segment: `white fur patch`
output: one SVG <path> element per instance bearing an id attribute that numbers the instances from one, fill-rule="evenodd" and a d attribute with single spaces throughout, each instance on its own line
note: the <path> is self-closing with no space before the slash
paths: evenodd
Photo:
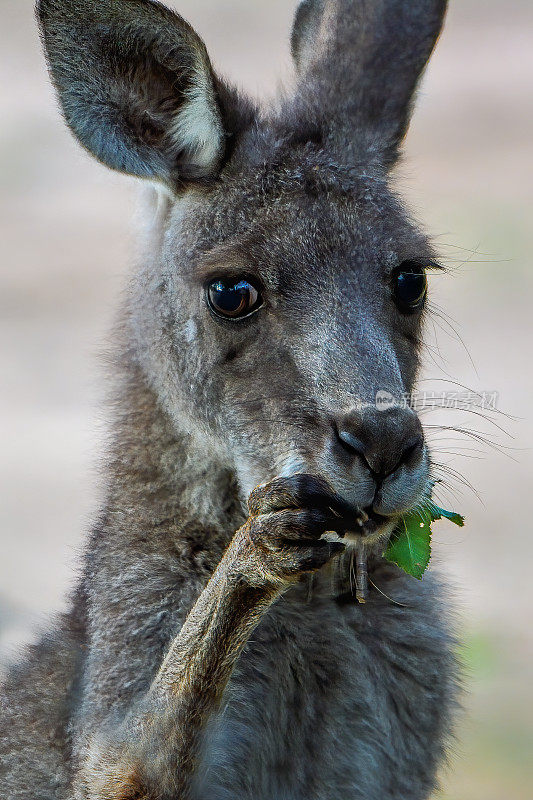
<path id="1" fill-rule="evenodd" d="M 200 63 L 197 67 L 183 106 L 174 118 L 170 134 L 178 150 L 184 149 L 188 151 L 192 162 L 207 174 L 217 167 L 222 151 L 224 133 L 212 83 L 210 77 L 210 69 L 208 64 Z"/>
<path id="2" fill-rule="evenodd" d="M 192 318 L 187 321 L 184 327 L 184 337 L 187 343 L 192 343 L 197 335 L 197 327 L 195 322 Z"/>
<path id="3" fill-rule="evenodd" d="M 290 477 L 296 474 L 308 472 L 309 468 L 305 463 L 301 456 L 295 453 L 291 453 L 290 455 L 285 457 L 277 464 L 279 471 L 279 475 L 282 477 Z"/>

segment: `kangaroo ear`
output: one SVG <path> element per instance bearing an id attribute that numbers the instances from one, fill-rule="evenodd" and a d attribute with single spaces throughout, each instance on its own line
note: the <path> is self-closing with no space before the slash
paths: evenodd
<path id="1" fill-rule="evenodd" d="M 325 0 L 303 0 L 297 9 L 291 36 L 291 51 L 298 73 L 304 73 L 316 52 L 319 45 L 319 33 L 325 5 Z"/>
<path id="2" fill-rule="evenodd" d="M 109 167 L 129 174 L 162 182 L 173 188 L 188 181 L 210 177 L 217 173 L 225 150 L 224 118 L 235 120 L 235 112 L 221 107 L 219 100 L 221 94 L 228 103 L 230 92 L 215 79 L 204 43 L 184 20 L 154 0 L 39 0 L 37 10 L 50 69 L 66 121 L 79 142 L 98 159 Z"/>
<path id="3" fill-rule="evenodd" d="M 348 151 L 354 156 L 379 161 L 389 167 L 397 158 L 399 146 L 409 125 L 413 95 L 441 30 L 448 0 L 304 0 L 297 10 L 292 39 L 292 49 L 300 79 L 294 103 L 294 112 L 301 125 L 312 123 L 314 129 L 319 127 L 324 138 Z"/>

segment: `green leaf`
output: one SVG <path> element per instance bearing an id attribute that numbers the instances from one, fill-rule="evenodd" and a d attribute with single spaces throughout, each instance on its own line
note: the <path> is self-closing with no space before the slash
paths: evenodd
<path id="1" fill-rule="evenodd" d="M 384 556 L 388 560 L 395 563 L 403 570 L 417 579 L 421 579 L 429 563 L 431 555 L 431 523 L 444 517 L 460 527 L 464 526 L 464 517 L 457 513 L 444 510 L 428 499 L 425 505 L 402 516 L 396 528 L 392 534 Z"/>
<path id="2" fill-rule="evenodd" d="M 460 527 L 464 527 L 464 517 L 458 513 L 454 512 L 447 511 L 439 507 L 430 500 L 429 508 L 431 515 L 433 521 L 440 519 L 444 517 Z"/>
<path id="3" fill-rule="evenodd" d="M 384 554 L 387 559 L 395 563 L 403 570 L 417 579 L 421 579 L 429 563 L 431 554 L 431 532 L 429 520 L 423 520 L 419 515 L 409 514 L 402 517 L 398 526 L 392 534 L 388 547 Z"/>

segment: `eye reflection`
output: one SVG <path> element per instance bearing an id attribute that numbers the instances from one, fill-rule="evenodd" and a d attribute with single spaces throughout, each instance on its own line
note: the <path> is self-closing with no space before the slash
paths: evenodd
<path id="1" fill-rule="evenodd" d="M 427 293 L 427 278 L 426 269 L 415 262 L 407 261 L 400 265 L 394 274 L 393 289 L 395 301 L 399 309 L 404 313 L 413 313 L 423 307 Z"/>
<path id="2" fill-rule="evenodd" d="M 236 282 L 222 279 L 216 279 L 207 286 L 207 300 L 214 313 L 222 317 L 235 320 L 247 316 L 260 308 L 263 302 L 260 292 L 249 280 L 243 279 Z"/>

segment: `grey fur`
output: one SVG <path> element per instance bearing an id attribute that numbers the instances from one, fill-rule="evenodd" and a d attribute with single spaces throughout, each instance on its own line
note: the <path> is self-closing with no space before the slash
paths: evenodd
<path id="1" fill-rule="evenodd" d="M 230 800 L 356 800 L 419 800 L 430 796 L 451 730 L 457 691 L 457 671 L 444 589 L 430 572 L 420 583 L 383 561 L 380 554 L 396 517 L 427 491 L 430 457 L 425 443 L 392 474 L 389 468 L 420 423 L 396 409 L 377 417 L 372 406 L 377 390 L 410 391 L 417 373 L 421 318 L 401 315 L 392 301 L 390 272 L 405 259 L 432 262 L 435 254 L 388 187 L 388 171 L 406 127 L 412 93 L 439 31 L 445 4 L 434 0 L 318 3 L 322 16 L 307 3 L 297 17 L 293 46 L 300 77 L 295 96 L 278 112 L 256 112 L 213 74 L 200 40 L 180 18 L 150 0 L 41 0 L 38 9 L 52 74 L 67 121 L 82 144 L 109 165 L 166 185 L 152 192 L 146 210 L 149 232 L 115 335 L 113 441 L 106 465 L 107 494 L 99 521 L 88 540 L 80 579 L 70 610 L 11 672 L 3 691 L 0 742 L 0 783 L 5 800 Z M 358 607 L 349 588 L 352 551 L 316 538 L 333 527 L 331 508 L 369 506 L 378 486 L 392 524 L 355 547 L 368 549 L 370 578 L 393 602 L 373 588 L 366 605 Z M 203 64 L 200 84 L 225 135 L 199 170 L 196 148 L 168 147 L 173 115 L 187 101 L 187 87 L 169 80 L 169 70 L 189 80 L 189 63 Z M 209 276 L 245 274 L 262 281 L 266 306 L 241 324 L 218 320 L 207 310 L 203 288 Z M 156 92 L 158 136 L 127 122 L 123 97 L 142 98 L 144 114 Z M 375 448 L 363 458 L 342 448 L 335 432 L 344 426 Z M 113 59 L 100 58 L 105 37 L 111 37 Z M 386 44 L 387 62 L 373 55 Z M 328 511 L 315 506 L 324 495 Z M 116 41 L 124 24 L 129 36 Z"/>

